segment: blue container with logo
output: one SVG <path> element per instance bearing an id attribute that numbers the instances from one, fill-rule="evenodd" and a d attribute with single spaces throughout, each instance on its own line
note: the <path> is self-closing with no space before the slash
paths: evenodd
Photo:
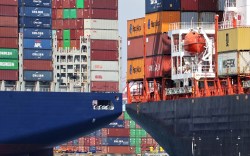
<path id="1" fill-rule="evenodd" d="M 110 123 L 110 124 L 105 127 L 107 128 L 125 128 L 125 124 L 124 120 L 116 120 Z"/>
<path id="2" fill-rule="evenodd" d="M 51 17 L 52 15 L 52 10 L 51 8 L 35 7 L 22 7 L 20 8 L 19 9 L 19 16 L 34 17 Z"/>
<path id="3" fill-rule="evenodd" d="M 52 60 L 52 50 L 45 50 L 29 49 L 24 49 L 23 52 L 23 59 L 28 60 Z"/>
<path id="4" fill-rule="evenodd" d="M 19 2 L 19 6 L 22 6 L 20 5 L 24 6 L 39 7 L 51 7 L 51 2 L 52 4 L 51 0 L 20 0 Z"/>
<path id="5" fill-rule="evenodd" d="M 109 138 L 102 138 L 102 145 L 105 146 L 130 146 L 130 139 L 128 138 L 119 138 L 121 137 L 115 138 L 111 138 L 111 137 Z"/>
<path id="6" fill-rule="evenodd" d="M 51 29 L 52 27 L 52 22 L 51 18 L 47 18 L 35 17 L 20 17 L 19 20 L 19 27 L 26 28 L 39 28 L 43 29 L 43 28 L 47 29 Z"/>
<path id="7" fill-rule="evenodd" d="M 145 4 L 146 8 L 146 14 L 155 12 L 166 11 L 179 11 L 180 9 L 180 0 L 146 0 Z"/>
<path id="8" fill-rule="evenodd" d="M 23 47 L 27 49 L 46 49 L 51 50 L 52 48 L 52 40 L 42 39 L 24 39 L 23 42 Z"/>
<path id="9" fill-rule="evenodd" d="M 24 80 L 27 81 L 52 81 L 53 79 L 53 72 L 51 71 L 24 71 Z"/>
<path id="10" fill-rule="evenodd" d="M 42 39 L 51 39 L 52 37 L 52 30 L 50 29 L 42 29 L 26 28 L 21 28 L 20 31 L 21 32 L 23 33 L 23 38 L 27 38 L 32 39 L 32 38 L 37 39 L 41 38 Z"/>

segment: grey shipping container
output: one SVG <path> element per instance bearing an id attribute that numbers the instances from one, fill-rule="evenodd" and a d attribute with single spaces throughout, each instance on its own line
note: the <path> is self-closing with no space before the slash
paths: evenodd
<path id="1" fill-rule="evenodd" d="M 199 20 L 198 16 L 198 12 L 181 12 L 181 22 L 189 22 L 187 23 L 194 22 L 198 22 Z"/>

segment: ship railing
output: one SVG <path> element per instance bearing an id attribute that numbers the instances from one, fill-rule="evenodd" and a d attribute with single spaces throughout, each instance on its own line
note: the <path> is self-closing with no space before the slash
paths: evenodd
<path id="1" fill-rule="evenodd" d="M 214 22 L 178 22 L 174 23 L 170 23 L 169 26 L 169 31 L 176 30 L 185 29 L 189 29 L 194 28 L 196 29 L 198 27 L 202 28 L 206 30 L 208 30 L 212 29 L 212 31 L 215 27 L 215 26 Z"/>

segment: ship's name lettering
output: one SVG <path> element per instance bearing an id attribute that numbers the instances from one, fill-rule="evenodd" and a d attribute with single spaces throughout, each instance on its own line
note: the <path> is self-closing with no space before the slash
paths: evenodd
<path id="1" fill-rule="evenodd" d="M 0 62 L 0 66 L 11 67 L 15 66 L 14 65 L 14 63 L 12 62 Z"/>

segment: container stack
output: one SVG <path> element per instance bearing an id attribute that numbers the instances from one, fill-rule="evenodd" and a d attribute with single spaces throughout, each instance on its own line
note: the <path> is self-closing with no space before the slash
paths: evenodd
<path id="1" fill-rule="evenodd" d="M 103 128 L 95 132 L 90 134 L 85 137 L 74 140 L 57 147 L 56 149 L 57 151 L 78 152 L 86 152 L 84 153 L 90 152 L 98 154 L 143 154 L 151 151 L 152 153 L 158 145 L 154 139 L 144 130 L 132 120 L 128 114 L 125 111 L 119 118 Z"/>
<path id="2" fill-rule="evenodd" d="M 90 91 L 95 92 L 119 92 L 120 67 L 119 60 L 119 45 L 118 22 L 118 0 L 88 0 L 83 3 L 85 4 L 83 12 L 84 22 L 84 36 L 90 39 L 90 47 L 87 49 L 91 59 L 90 62 Z"/>
<path id="3" fill-rule="evenodd" d="M 19 50 L 22 54 L 23 60 L 23 64 L 21 65 L 23 68 L 23 81 L 52 81 L 53 77 L 52 54 L 52 21 L 51 17 L 52 13 L 51 4 L 51 0 L 37 1 L 23 0 L 19 0 L 19 29 L 22 34 L 23 43 Z"/>
<path id="4" fill-rule="evenodd" d="M 0 81 L 3 80 L 10 80 L 17 81 L 18 79 L 18 1 L 16 0 L 1 0 L 0 3 Z"/>

